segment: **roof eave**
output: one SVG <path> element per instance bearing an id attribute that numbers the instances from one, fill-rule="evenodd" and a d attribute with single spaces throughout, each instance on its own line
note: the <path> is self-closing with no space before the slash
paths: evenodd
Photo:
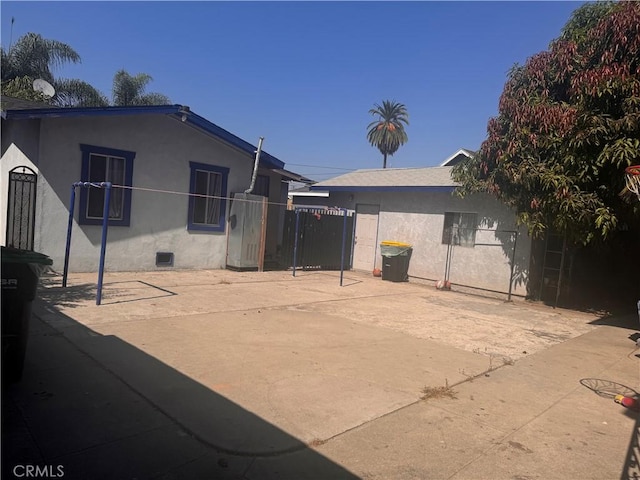
<path id="1" fill-rule="evenodd" d="M 146 114 L 167 114 L 178 113 L 182 107 L 181 105 L 160 105 L 158 106 L 138 106 L 116 107 L 91 107 L 69 108 L 62 108 L 24 109 L 6 110 L 6 118 L 19 120 L 24 119 L 53 118 L 68 117 L 97 116 L 112 116 L 123 115 Z"/>
<path id="2" fill-rule="evenodd" d="M 40 109 L 16 109 L 3 111 L 3 118 L 19 120 L 66 117 L 70 118 L 88 116 L 108 116 L 150 114 L 167 115 L 201 131 L 212 135 L 235 147 L 251 156 L 255 156 L 257 148 L 233 134 L 191 111 L 188 107 L 179 104 L 169 105 L 137 106 L 115 107 L 46 108 Z M 285 163 L 262 150 L 260 157 L 260 165 L 269 169 L 282 169 Z"/>
<path id="3" fill-rule="evenodd" d="M 458 187 L 454 185 L 442 186 L 337 186 L 315 185 L 310 187 L 311 191 L 347 192 L 446 192 L 453 192 Z"/>
<path id="4" fill-rule="evenodd" d="M 185 112 L 181 110 L 174 113 L 173 117 L 189 125 L 212 135 L 223 140 L 227 143 L 251 155 L 255 156 L 257 148 L 251 144 L 204 118 L 192 112 Z M 284 169 L 285 163 L 262 150 L 260 156 L 259 164 L 263 167 L 270 169 Z"/>

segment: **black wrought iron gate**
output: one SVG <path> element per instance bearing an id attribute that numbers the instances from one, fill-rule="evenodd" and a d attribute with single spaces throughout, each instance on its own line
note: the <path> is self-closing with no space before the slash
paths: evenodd
<path id="1" fill-rule="evenodd" d="M 20 166 L 12 169 L 9 173 L 9 182 L 7 208 L 6 245 L 10 247 L 18 248 L 26 250 L 33 250 L 34 246 L 34 230 L 35 224 L 36 202 L 37 175 L 31 168 L 24 166 Z"/>
<path id="2" fill-rule="evenodd" d="M 352 210 L 346 213 L 346 233 L 344 212 L 338 209 L 310 208 L 306 209 L 298 209 L 298 238 L 296 266 L 303 270 L 341 270 L 341 260 L 343 232 L 346 234 L 344 266 L 347 270 L 351 268 L 351 249 L 353 241 L 353 233 L 354 219 Z M 293 255 L 296 238 L 296 212 L 288 209 L 285 213 L 285 222 L 282 255 L 286 267 L 293 267 Z"/>

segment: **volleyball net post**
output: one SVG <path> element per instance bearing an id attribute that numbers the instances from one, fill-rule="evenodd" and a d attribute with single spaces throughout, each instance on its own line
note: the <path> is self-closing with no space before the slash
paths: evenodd
<path id="1" fill-rule="evenodd" d="M 74 182 L 71 187 L 71 193 L 66 243 L 62 284 L 63 288 L 67 288 L 67 280 L 68 276 L 70 252 L 75 206 L 76 188 L 104 188 L 105 192 L 103 208 L 103 217 L 100 256 L 98 274 L 98 280 L 96 296 L 96 305 L 101 305 L 105 261 L 109 214 L 112 182 Z"/>

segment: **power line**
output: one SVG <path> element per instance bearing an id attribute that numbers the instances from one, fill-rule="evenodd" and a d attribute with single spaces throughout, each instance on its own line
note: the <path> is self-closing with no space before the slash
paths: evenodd
<path id="1" fill-rule="evenodd" d="M 291 163 L 287 162 L 286 166 L 287 165 L 299 166 L 316 168 L 320 168 L 336 170 L 347 171 L 354 171 L 358 169 L 328 166 L 324 166 L 305 164 L 301 164 Z"/>
<path id="2" fill-rule="evenodd" d="M 118 188 L 123 189 L 144 191 L 149 192 L 170 194 L 201 198 L 208 199 L 213 199 L 228 200 L 238 202 L 256 203 L 263 204 L 262 200 L 245 199 L 236 197 L 208 195 L 175 191 L 169 190 L 149 188 L 147 187 L 138 187 L 112 184 L 112 188 Z M 267 205 L 284 206 L 289 206 L 289 203 L 275 202 L 267 201 Z M 93 183 L 89 186 L 97 188 L 105 188 L 98 183 Z"/>

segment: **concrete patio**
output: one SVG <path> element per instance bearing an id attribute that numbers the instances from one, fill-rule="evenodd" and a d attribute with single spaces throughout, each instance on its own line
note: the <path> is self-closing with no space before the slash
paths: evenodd
<path id="1" fill-rule="evenodd" d="M 102 306 L 95 305 L 95 275 L 74 274 L 64 290 L 58 275 L 43 277 L 33 321 L 23 381 L 3 389 L 3 472 L 10 479 L 16 464 L 64 465 L 65 478 L 402 478 L 619 478 L 633 468 L 633 442 L 640 436 L 635 413 L 580 385 L 581 378 L 599 378 L 640 391 L 640 361 L 632 338 L 638 328 L 636 315 L 612 318 L 515 301 L 510 302 L 435 289 L 428 285 L 388 282 L 359 273 L 346 272 L 342 288 L 336 272 L 236 272 L 220 270 L 106 274 Z"/>

